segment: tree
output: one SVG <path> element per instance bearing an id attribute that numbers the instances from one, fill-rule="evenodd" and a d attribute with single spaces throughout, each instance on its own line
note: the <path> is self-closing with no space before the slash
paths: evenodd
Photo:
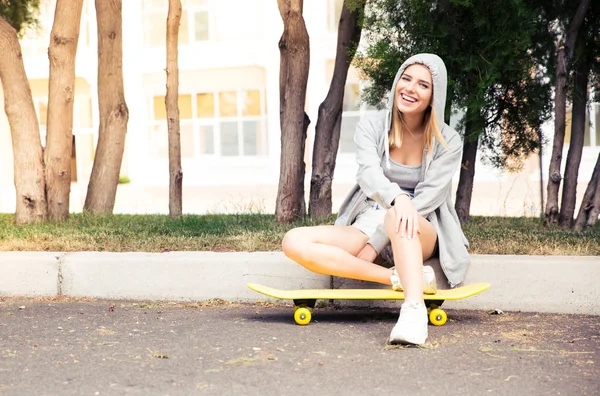
<path id="1" fill-rule="evenodd" d="M 578 173 L 581 160 L 584 142 L 588 94 L 588 85 L 589 63 L 585 58 L 585 54 L 581 54 L 581 58 L 574 70 L 574 81 L 572 114 L 571 133 L 570 143 L 567 156 L 560 209 L 559 219 L 559 223 L 565 231 L 572 228 L 576 202 L 576 193 Z M 578 41 L 580 43 L 579 47 L 584 48 L 585 44 L 582 36 Z"/>
<path id="2" fill-rule="evenodd" d="M 581 231 L 587 227 L 594 227 L 599 220 L 600 212 L 600 154 L 599 154 L 590 180 L 581 203 L 579 212 L 574 227 L 574 231 Z M 593 12 L 589 17 L 588 21 L 594 22 L 590 31 L 592 35 L 589 41 L 587 41 L 588 50 L 588 54 L 592 55 L 600 53 L 600 18 L 597 16 L 600 11 L 600 4 L 595 1 L 591 9 Z M 590 66 L 590 83 L 592 90 L 595 94 L 593 100 L 595 102 L 600 102 L 600 59 L 596 56 L 592 56 Z M 596 128 L 600 127 L 597 123 Z"/>
<path id="3" fill-rule="evenodd" d="M 39 128 L 28 80 L 23 63 L 21 49 L 18 39 L 17 31 L 35 22 L 35 13 L 39 5 L 38 1 L 27 4 L 20 2 L 16 4 L 0 2 L 0 69 L 0 79 L 4 95 L 5 109 L 11 131 L 14 162 L 14 175 L 16 194 L 16 207 L 15 218 L 16 224 L 22 225 L 38 221 L 45 221 L 47 214 L 47 205 L 45 191 L 43 156 Z"/>
<path id="4" fill-rule="evenodd" d="M 335 168 L 340 136 L 344 91 L 348 70 L 354 56 L 355 51 L 360 39 L 362 29 L 361 22 L 361 16 L 364 9 L 365 3 L 352 4 L 352 1 L 344 0 L 338 30 L 336 57 L 333 75 L 328 94 L 319 107 L 317 124 L 316 125 L 312 164 L 312 174 L 310 188 L 309 216 L 313 219 L 320 220 L 327 218 L 332 215 L 332 181 Z"/>
<path id="5" fill-rule="evenodd" d="M 472 198 L 472 194 L 474 182 L 475 169 L 479 140 L 479 131 L 475 129 L 473 123 L 481 120 L 474 120 L 479 117 L 475 110 L 467 108 L 466 115 L 464 121 L 464 135 L 463 150 L 459 174 L 459 181 L 456 194 L 455 207 L 459 220 L 463 223 L 468 221 L 470 216 L 470 205 Z"/>
<path id="6" fill-rule="evenodd" d="M 596 224 L 600 215 L 600 154 L 599 154 L 593 171 L 591 179 L 587 186 L 574 227 L 574 230 L 578 232 L 588 228 L 594 227 Z"/>
<path id="7" fill-rule="evenodd" d="M 445 118 L 449 118 L 451 109 L 464 112 L 459 127 L 464 136 L 464 148 L 455 206 L 461 222 L 468 221 L 478 147 L 489 162 L 498 167 L 518 167 L 526 155 L 539 147 L 538 129 L 549 114 L 550 85 L 546 81 L 540 62 L 542 55 L 547 57 L 551 36 L 545 28 L 549 21 L 539 14 L 539 9 L 530 7 L 521 0 L 499 1 L 405 0 L 401 2 L 378 0 L 372 3 L 364 27 L 369 44 L 364 54 L 358 57 L 357 64 L 374 84 L 366 92 L 366 99 L 375 105 L 388 93 L 396 72 L 402 61 L 415 53 L 428 52 L 436 53 L 445 61 L 449 77 L 449 83 Z"/>
<path id="8" fill-rule="evenodd" d="M 547 190 L 547 199 L 545 217 L 546 223 L 557 223 L 559 211 L 558 195 L 561 179 L 560 169 L 562 160 L 562 154 L 565 134 L 566 104 L 568 77 L 569 70 L 574 51 L 578 33 L 584 21 L 585 15 L 591 0 L 581 0 L 573 17 L 569 24 L 564 37 L 561 37 L 558 45 L 557 56 L 555 88 L 555 126 L 550 166 L 549 167 L 549 178 Z"/>
<path id="9" fill-rule="evenodd" d="M 97 18 L 98 52 L 98 95 L 100 122 L 98 143 L 83 210 L 90 213 L 109 214 L 113 211 L 123 154 L 129 114 L 124 95 L 122 64 L 122 0 L 95 0 Z"/>
<path id="10" fill-rule="evenodd" d="M 574 66 L 573 70 L 572 109 L 571 135 L 565 169 L 559 218 L 559 223 L 564 230 L 571 229 L 576 205 L 577 185 L 580 164 L 582 156 L 587 119 L 589 85 L 598 85 L 598 70 L 600 70 L 600 59 L 596 56 L 600 50 L 600 3 L 590 4 L 576 42 L 573 62 Z"/>
<path id="11" fill-rule="evenodd" d="M 167 20 L 167 35 L 166 40 L 167 62 L 166 72 L 167 76 L 166 95 L 165 100 L 168 124 L 169 168 L 170 181 L 169 182 L 169 213 L 171 217 L 180 217 L 182 214 L 182 184 L 183 174 L 181 164 L 181 149 L 179 116 L 178 99 L 179 75 L 178 64 L 178 40 L 179 30 L 182 8 L 180 0 L 169 0 L 169 6 Z"/>
<path id="12" fill-rule="evenodd" d="M 69 213 L 69 201 L 71 182 L 71 162 L 72 140 L 75 69 L 75 60 L 78 42 L 83 0 L 57 0 L 48 53 L 50 62 L 46 146 L 44 153 L 46 195 L 48 206 L 48 217 L 52 220 L 67 220 Z"/>
<path id="13" fill-rule="evenodd" d="M 309 38 L 302 14 L 303 10 L 303 0 L 277 0 L 278 6 L 284 25 L 284 30 L 279 42 L 280 56 L 280 88 L 281 164 L 280 176 L 276 204 L 275 216 L 278 222 L 285 223 L 301 220 L 305 213 L 304 185 L 305 165 L 303 160 L 307 130 L 310 121 L 304 110 L 310 58 L 309 47 Z"/>

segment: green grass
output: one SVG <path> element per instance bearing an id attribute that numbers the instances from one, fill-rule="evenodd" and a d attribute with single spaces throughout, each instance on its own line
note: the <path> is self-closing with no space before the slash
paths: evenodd
<path id="1" fill-rule="evenodd" d="M 99 216 L 72 214 L 67 222 L 35 224 L 24 226 L 15 226 L 13 214 L 0 214 L 0 251 L 103 251 L 122 252 L 133 251 L 154 252 L 177 251 L 276 251 L 281 249 L 281 240 L 286 231 L 296 226 L 317 224 L 309 221 L 292 225 L 277 225 L 273 215 L 250 214 L 228 215 L 186 215 L 179 219 L 172 219 L 165 215 L 125 215 Z M 471 245 L 470 253 L 479 254 L 583 255 L 600 256 L 600 224 L 595 229 L 581 233 L 564 232 L 554 227 L 546 228 L 540 219 L 534 218 L 475 217 L 463 228 Z M 333 219 L 320 224 L 333 224 Z"/>
<path id="2" fill-rule="evenodd" d="M 579 233 L 562 231 L 558 226 L 544 227 L 542 219 L 523 217 L 518 218 L 510 217 L 472 217 L 469 223 L 462 227 L 470 243 L 470 252 L 478 254 L 556 255 L 577 255 L 600 256 L 600 223 L 593 229 Z"/>

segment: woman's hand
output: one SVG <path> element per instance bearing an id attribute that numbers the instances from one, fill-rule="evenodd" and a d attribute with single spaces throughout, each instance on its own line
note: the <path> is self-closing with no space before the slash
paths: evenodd
<path id="1" fill-rule="evenodd" d="M 401 238 L 407 235 L 408 239 L 413 239 L 420 233 L 419 224 L 419 215 L 412 202 L 409 196 L 405 194 L 401 194 L 395 198 L 394 204 L 393 208 L 395 212 L 395 232 L 400 234 Z"/>
<path id="2" fill-rule="evenodd" d="M 359 253 L 357 256 L 358 258 L 369 262 L 373 262 L 377 256 L 377 253 L 373 246 L 367 243 Z"/>

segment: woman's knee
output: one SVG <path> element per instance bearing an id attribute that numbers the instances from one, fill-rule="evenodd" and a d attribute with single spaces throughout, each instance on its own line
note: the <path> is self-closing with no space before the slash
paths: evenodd
<path id="1" fill-rule="evenodd" d="M 390 240 L 394 240 L 398 243 L 405 244 L 414 244 L 414 241 L 420 241 L 422 238 L 422 234 L 423 222 L 430 224 L 424 217 L 420 216 L 418 218 L 419 224 L 418 222 L 419 232 L 416 239 L 412 239 L 404 237 L 397 238 L 401 234 L 396 232 L 396 214 L 394 209 L 392 206 L 387 212 L 384 219 L 384 224 L 386 232 Z"/>
<path id="2" fill-rule="evenodd" d="M 311 241 L 307 237 L 306 228 L 300 227 L 289 230 L 285 235 L 282 241 L 282 249 L 285 255 L 291 259 L 298 258 L 307 245 Z"/>
<path id="3" fill-rule="evenodd" d="M 393 233 L 395 233 L 395 222 L 396 216 L 395 209 L 391 206 L 386 212 L 384 219 L 384 226 L 387 233 L 390 238 Z"/>

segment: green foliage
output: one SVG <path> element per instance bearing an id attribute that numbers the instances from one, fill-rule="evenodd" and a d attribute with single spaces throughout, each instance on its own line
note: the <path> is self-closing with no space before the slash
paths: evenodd
<path id="1" fill-rule="evenodd" d="M 128 176 L 120 176 L 118 180 L 118 184 L 126 184 L 130 183 L 131 180 L 130 179 Z"/>
<path id="2" fill-rule="evenodd" d="M 367 0 L 344 0 L 344 3 L 348 9 L 351 12 L 358 9 L 362 10 Z"/>
<path id="3" fill-rule="evenodd" d="M 588 62 L 590 68 L 589 83 L 595 96 L 590 99 L 596 102 L 600 101 L 600 57 L 597 55 L 600 54 L 600 2 L 596 1 L 591 1 L 582 29 L 580 38 L 578 35 L 578 40 L 584 40 L 583 51 L 575 53 L 574 62 L 576 64 L 582 61 Z"/>
<path id="4" fill-rule="evenodd" d="M 396 72 L 403 61 L 413 54 L 424 52 L 436 53 L 445 61 L 449 76 L 447 112 L 444 116 L 449 119 L 450 111 L 465 111 L 460 127 L 468 140 L 480 139 L 488 160 L 498 167 L 510 166 L 539 146 L 537 128 L 550 117 L 552 80 L 547 77 L 554 58 L 554 36 L 548 27 L 552 22 L 541 7 L 534 7 L 523 0 L 496 0 L 480 1 L 458 0 L 373 0 L 365 18 L 363 33 L 367 41 L 366 50 L 357 57 L 356 64 L 372 82 L 363 99 L 373 104 L 380 103 L 390 89 Z"/>
<path id="5" fill-rule="evenodd" d="M 39 26 L 38 16 L 40 4 L 40 0 L 0 0 L 0 16 L 10 24 L 17 32 L 20 38 L 27 29 L 37 29 Z"/>

